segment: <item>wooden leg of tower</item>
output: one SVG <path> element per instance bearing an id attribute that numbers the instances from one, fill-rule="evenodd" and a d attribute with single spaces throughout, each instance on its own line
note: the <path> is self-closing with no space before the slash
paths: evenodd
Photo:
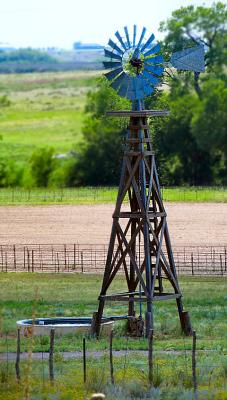
<path id="1" fill-rule="evenodd" d="M 129 302 L 128 311 L 128 316 L 135 316 L 134 304 L 135 303 L 131 301 Z"/>
<path id="2" fill-rule="evenodd" d="M 130 269 L 129 284 L 128 286 L 129 292 L 133 292 L 134 291 L 135 279 L 135 271 L 132 262 L 130 262 Z M 134 301 L 132 301 L 134 298 L 134 296 L 132 295 L 130 296 L 129 296 L 131 301 L 129 303 L 128 308 L 128 315 L 131 316 L 135 316 L 135 308 Z M 132 220 L 131 225 L 131 237 L 133 237 L 135 233 L 136 229 L 136 221 L 134 220 Z M 135 259 L 136 257 L 136 241 L 135 241 L 132 243 L 131 250 L 134 257 Z M 133 195 L 133 197 L 131 201 L 131 211 L 133 211 L 133 203 L 135 200 Z"/>
<path id="3" fill-rule="evenodd" d="M 101 323 L 103 314 L 104 304 L 105 306 L 105 302 L 102 298 L 99 302 L 99 306 L 98 311 L 93 314 L 93 318 L 91 327 L 91 331 L 92 335 L 96 336 L 98 338 L 100 334 Z"/>
<path id="4" fill-rule="evenodd" d="M 190 320 L 190 317 L 188 312 L 183 310 L 183 305 L 182 300 L 183 299 L 179 298 L 175 301 L 177 302 L 178 311 L 181 325 L 182 331 L 185 335 L 190 336 L 192 333 L 192 328 Z"/>
<path id="5" fill-rule="evenodd" d="M 145 315 L 145 336 L 148 337 L 149 337 L 150 330 L 154 328 L 153 315 L 153 306 L 152 302 L 147 302 L 147 311 Z"/>

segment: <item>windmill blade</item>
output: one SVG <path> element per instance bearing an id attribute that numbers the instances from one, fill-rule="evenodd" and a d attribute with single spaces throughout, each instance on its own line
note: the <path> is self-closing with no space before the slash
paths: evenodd
<path id="1" fill-rule="evenodd" d="M 145 53 L 144 52 L 144 57 L 146 57 L 159 52 L 161 48 L 161 47 L 159 43 L 157 44 L 148 51 Z M 141 50 L 142 52 L 142 49 Z"/>
<path id="2" fill-rule="evenodd" d="M 159 79 L 157 77 L 150 73 L 145 70 L 144 70 L 142 74 L 142 77 L 144 77 L 144 79 L 148 80 L 150 83 L 151 84 L 154 86 L 158 84 L 159 83 Z"/>
<path id="3" fill-rule="evenodd" d="M 133 87 L 132 84 L 133 80 L 132 77 L 129 77 L 129 79 L 127 83 L 126 84 L 122 84 L 118 92 L 118 94 L 122 96 L 123 97 L 130 98 L 128 97 L 128 93 L 129 93 L 133 91 Z"/>
<path id="4" fill-rule="evenodd" d="M 152 57 L 148 59 L 145 60 L 144 65 L 148 63 L 149 64 L 156 64 L 163 63 L 164 61 L 164 57 L 161 55 L 153 57 Z"/>
<path id="5" fill-rule="evenodd" d="M 125 26 L 124 29 L 127 41 L 128 49 L 131 45 L 130 40 L 129 38 L 129 35 L 127 26 Z"/>
<path id="6" fill-rule="evenodd" d="M 155 37 L 153 33 L 148 39 L 146 43 L 142 46 L 141 51 L 142 52 L 152 43 Z"/>
<path id="7" fill-rule="evenodd" d="M 116 30 L 115 35 L 119 41 L 121 45 L 124 49 L 124 50 L 128 50 L 127 49 L 124 42 L 123 41 L 123 40 L 118 30 L 117 32 Z"/>
<path id="8" fill-rule="evenodd" d="M 146 28 L 144 27 L 141 34 L 138 44 L 137 44 L 132 57 L 135 58 L 137 58 L 139 54 L 140 47 L 144 37 L 146 30 Z"/>
<path id="9" fill-rule="evenodd" d="M 142 42 L 146 32 L 146 28 L 144 26 L 141 34 L 141 36 L 138 43 L 136 47 L 139 48 L 140 48 Z"/>
<path id="10" fill-rule="evenodd" d="M 123 70 L 121 66 L 120 68 L 118 68 L 114 70 L 108 72 L 104 74 L 109 81 L 110 79 L 110 81 L 117 77 Z"/>
<path id="11" fill-rule="evenodd" d="M 122 96 L 123 97 L 127 97 L 127 93 L 128 91 L 131 87 L 131 78 L 129 77 L 128 81 L 123 82 L 120 86 L 119 90 L 118 91 L 118 95 Z"/>
<path id="12" fill-rule="evenodd" d="M 111 69 L 116 68 L 122 66 L 121 62 L 108 61 L 104 61 L 103 64 L 106 69 Z"/>
<path id="13" fill-rule="evenodd" d="M 105 57 L 108 57 L 113 59 L 122 60 L 122 57 L 121 56 L 110 51 L 106 49 L 104 49 Z"/>
<path id="14" fill-rule="evenodd" d="M 133 47 L 135 47 L 136 39 L 137 26 L 135 24 L 133 27 Z"/>
<path id="15" fill-rule="evenodd" d="M 132 101 L 136 100 L 135 93 L 133 90 L 128 90 L 127 93 L 127 98 L 131 101 Z"/>
<path id="16" fill-rule="evenodd" d="M 130 86 L 128 90 L 127 95 L 128 99 L 132 101 L 137 100 L 143 99 L 145 94 L 145 83 L 142 77 L 140 76 L 132 78 L 131 79 Z"/>
<path id="17" fill-rule="evenodd" d="M 112 46 L 112 49 L 118 53 L 118 54 L 123 55 L 124 52 L 118 47 L 116 43 L 114 43 L 110 38 L 108 44 L 111 48 Z"/>
<path id="18" fill-rule="evenodd" d="M 173 53 L 173 54 L 170 60 L 172 66 L 179 70 L 185 70 L 197 72 L 204 72 L 205 70 L 205 64 L 204 55 L 205 57 L 204 47 L 201 45 L 197 46 L 192 47 L 194 48 L 187 49 Z"/>
<path id="19" fill-rule="evenodd" d="M 148 96 L 150 95 L 154 92 L 154 88 L 151 86 L 144 85 L 144 93 Z"/>
<path id="20" fill-rule="evenodd" d="M 140 99 L 144 97 L 144 88 L 145 84 L 144 79 L 140 76 L 134 78 L 134 87 L 136 99 Z"/>
<path id="21" fill-rule="evenodd" d="M 144 64 L 144 69 L 151 72 L 156 75 L 159 76 L 161 76 L 163 74 L 164 70 L 164 68 L 160 66 L 147 65 Z"/>
<path id="22" fill-rule="evenodd" d="M 111 84 L 111 86 L 116 90 L 122 85 L 120 84 L 126 83 L 129 79 L 129 78 L 123 71 Z"/>
<path id="23" fill-rule="evenodd" d="M 130 85 L 128 89 L 127 95 L 128 99 L 132 101 L 137 99 L 137 94 L 138 90 L 137 87 L 136 78 L 131 78 Z"/>
<path id="24" fill-rule="evenodd" d="M 128 89 L 128 84 L 120 86 L 119 90 L 118 91 L 118 95 L 122 97 L 126 97 Z"/>
<path id="25" fill-rule="evenodd" d="M 133 90 L 128 90 L 127 94 L 127 98 L 131 101 L 138 100 L 142 99 L 144 96 L 144 92 L 142 90 L 136 91 L 132 89 Z"/>

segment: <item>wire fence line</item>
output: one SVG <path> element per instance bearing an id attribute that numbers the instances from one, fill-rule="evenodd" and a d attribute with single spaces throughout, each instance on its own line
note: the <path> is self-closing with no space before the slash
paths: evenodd
<path id="1" fill-rule="evenodd" d="M 79 204 L 77 203 L 108 202 L 115 202 L 117 194 L 117 187 L 76 187 L 72 188 L 61 188 L 55 189 L 47 188 L 36 188 L 29 190 L 21 188 L 4 188 L 0 189 L 0 204 L 21 204 L 52 203 L 57 204 L 72 203 Z M 209 202 L 227 202 L 227 187 L 199 187 L 162 187 L 161 190 L 163 201 L 178 201 Z"/>
<path id="2" fill-rule="evenodd" d="M 76 338 L 76 335 L 71 335 L 70 344 L 74 343 L 74 348 L 80 350 L 70 351 L 65 350 L 65 343 L 62 347 L 63 336 L 56 336 L 52 328 L 49 338 L 49 352 L 47 349 L 47 341 L 45 345 L 41 339 L 40 341 L 41 351 L 37 352 L 32 347 L 29 352 L 27 341 L 32 339 L 34 347 L 34 336 L 27 338 L 23 338 L 18 329 L 17 334 L 17 341 L 16 352 L 8 351 L 10 339 L 7 334 L 2 334 L 3 344 L 5 351 L 0 353 L 0 359 L 2 363 L 2 371 L 4 367 L 4 375 L 7 379 L 13 376 L 13 367 L 15 367 L 15 377 L 18 383 L 22 381 L 28 373 L 27 366 L 30 362 L 29 377 L 35 379 L 44 384 L 48 380 L 57 382 L 60 376 L 64 375 L 64 381 L 67 386 L 68 382 L 67 374 L 74 368 L 74 375 L 77 379 L 77 383 L 81 381 L 84 383 L 89 382 L 89 378 L 95 379 L 100 383 L 105 381 L 105 377 L 110 377 L 113 384 L 116 375 L 115 368 L 117 365 L 116 359 L 120 360 L 118 367 L 123 373 L 121 380 L 123 384 L 127 382 L 126 371 L 142 369 L 143 373 L 141 383 L 147 379 L 150 384 L 155 381 L 161 383 L 166 379 L 174 379 L 174 375 L 178 381 L 187 379 L 188 385 L 196 391 L 198 390 L 197 383 L 202 384 L 205 375 L 211 385 L 211 380 L 215 381 L 218 375 L 213 372 L 217 370 L 221 377 L 225 370 L 225 366 L 222 361 L 220 349 L 208 349 L 196 350 L 196 342 L 190 343 L 187 339 L 187 350 L 185 344 L 186 338 L 177 339 L 181 341 L 182 349 L 174 350 L 164 350 L 156 349 L 156 345 L 152 336 L 152 354 L 144 345 L 144 350 L 129 348 L 130 338 L 125 336 L 113 335 L 113 331 L 109 337 L 106 349 L 98 349 L 88 350 L 88 347 L 91 342 L 91 335 L 86 335 Z M 124 346 L 121 350 L 115 348 L 115 339 L 120 340 Z M 182 370 L 182 361 L 184 366 L 185 374 L 179 376 L 179 365 Z M 171 377 L 166 367 L 167 365 L 171 366 L 172 372 Z M 67 362 L 73 361 L 75 363 L 67 369 Z M 94 367 L 97 371 L 98 366 L 99 373 L 94 375 Z M 31 358 L 37 362 L 31 364 Z M 192 364 L 193 354 L 195 362 Z M 194 338 L 196 333 L 194 330 L 193 336 Z M 144 338 L 136 338 L 140 340 Z M 53 355 L 57 355 L 56 359 Z M 133 341 L 135 344 L 135 337 Z"/>
<path id="3" fill-rule="evenodd" d="M 72 273 L 76 272 L 87 273 L 103 273 L 107 255 L 108 245 L 74 244 L 29 244 L 27 245 L 19 244 L 13 245 L 0 245 L 0 272 L 40 272 L 63 273 Z M 186 247 L 175 246 L 173 249 L 176 267 L 179 275 L 212 276 L 227 276 L 227 246 L 184 246 Z"/>

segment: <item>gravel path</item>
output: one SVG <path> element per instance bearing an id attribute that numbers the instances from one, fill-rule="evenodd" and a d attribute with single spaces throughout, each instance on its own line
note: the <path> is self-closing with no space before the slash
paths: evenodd
<path id="1" fill-rule="evenodd" d="M 128 355 L 137 355 L 147 357 L 149 351 L 141 350 L 120 350 L 116 351 L 113 351 L 113 357 L 123 357 L 127 354 Z M 83 357 L 83 353 L 79 351 L 73 352 L 62 352 L 58 353 L 65 359 L 75 359 L 73 358 L 79 359 Z M 99 358 L 105 356 L 109 356 L 109 350 L 103 350 L 101 351 L 87 351 L 87 357 Z M 155 354 L 176 355 L 185 354 L 185 350 L 155 350 Z M 14 361 L 16 358 L 16 353 L 10 353 L 0 353 L 0 361 Z M 32 358 L 36 360 L 49 359 L 49 352 L 37 352 L 32 354 Z M 29 358 L 29 353 L 24 352 L 20 354 L 20 360 L 25 360 Z M 197 350 L 197 352 L 202 352 L 204 353 L 211 352 L 214 350 Z M 191 350 L 186 350 L 186 353 L 191 353 Z"/>

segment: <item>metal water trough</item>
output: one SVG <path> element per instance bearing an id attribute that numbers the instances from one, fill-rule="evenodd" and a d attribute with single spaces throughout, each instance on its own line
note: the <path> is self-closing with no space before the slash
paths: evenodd
<path id="1" fill-rule="evenodd" d="M 55 334 L 59 335 L 71 333 L 80 334 L 87 334 L 91 333 L 91 328 L 92 318 L 88 317 L 63 317 L 59 318 L 57 317 L 55 318 L 39 318 L 17 321 L 17 327 L 23 335 L 27 337 L 32 335 L 37 336 L 42 336 L 50 334 L 51 329 L 55 329 Z M 109 319 L 103 318 L 101 325 L 101 335 L 109 335 L 113 329 L 114 321 Z"/>

